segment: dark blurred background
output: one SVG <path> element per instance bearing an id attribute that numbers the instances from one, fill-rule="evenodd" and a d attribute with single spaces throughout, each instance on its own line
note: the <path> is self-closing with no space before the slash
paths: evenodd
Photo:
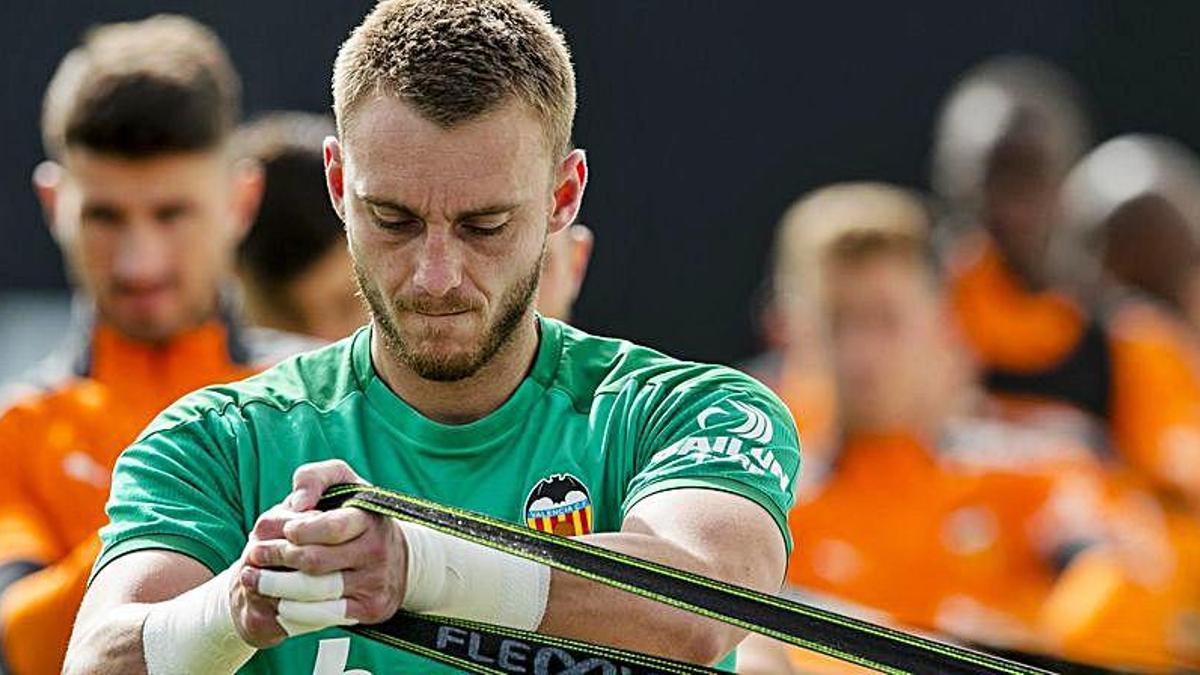
<path id="1" fill-rule="evenodd" d="M 996 52 L 1021 51 L 1047 57 L 1078 77 L 1090 97 L 1100 138 L 1131 130 L 1164 133 L 1200 148 L 1200 50 L 1195 48 L 1200 3 L 1188 0 L 1147 4 L 1126 1 L 830 3 L 670 0 L 606 2 L 551 0 L 546 3 L 573 46 L 581 96 L 576 126 L 578 143 L 589 150 L 592 174 L 583 217 L 597 233 L 597 250 L 575 319 L 584 329 L 631 338 L 694 359 L 735 361 L 755 351 L 752 298 L 760 280 L 775 220 L 791 200 L 816 185 L 849 178 L 873 178 L 926 187 L 930 132 L 940 98 L 963 69 Z M 4 103 L 0 111 L 7 150 L 0 172 L 3 244 L 0 248 L 0 291 L 61 291 L 65 286 L 59 255 L 41 222 L 28 177 L 42 156 L 38 122 L 42 91 L 58 60 L 90 24 L 168 11 L 189 14 L 213 26 L 224 39 L 244 79 L 246 113 L 282 108 L 321 110 L 329 106 L 328 81 L 336 46 L 373 3 L 360 0 L 227 2 L 140 0 L 5 2 L 0 9 Z M 0 322 L 20 322 L 25 315 L 11 301 Z"/>

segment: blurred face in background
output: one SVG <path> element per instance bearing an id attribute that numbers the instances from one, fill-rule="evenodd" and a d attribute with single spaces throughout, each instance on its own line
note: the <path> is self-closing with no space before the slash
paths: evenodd
<path id="1" fill-rule="evenodd" d="M 425 380 L 455 381 L 470 377 L 494 357 L 531 313 L 548 235 L 566 227 L 576 215 L 585 173 L 581 152 L 576 151 L 560 164 L 551 158 L 540 122 L 523 104 L 513 102 L 447 129 L 425 118 L 400 99 L 380 96 L 360 103 L 343 132 L 343 146 L 332 140 L 327 143 L 327 175 L 334 206 L 345 221 L 358 281 L 389 355 Z"/>
<path id="2" fill-rule="evenodd" d="M 235 168 L 220 150 L 164 154 L 139 159 L 95 153 L 81 148 L 69 148 L 61 165 L 46 161 L 35 171 L 34 182 L 55 236 L 62 249 L 74 281 L 94 300 L 99 320 L 132 339 L 159 343 L 206 320 L 215 310 L 220 287 L 230 273 L 235 247 L 244 233 L 257 202 L 260 186 L 249 169 Z"/>
<path id="3" fill-rule="evenodd" d="M 933 422 L 948 373 L 946 359 L 953 351 L 941 298 L 923 263 L 901 253 L 878 252 L 854 259 L 828 262 L 824 272 L 832 355 L 843 422 L 847 431 L 876 433 L 909 432 Z"/>
<path id="4" fill-rule="evenodd" d="M 570 321 L 572 310 L 584 280 L 593 247 L 593 233 L 583 224 L 575 224 L 564 230 L 548 237 L 544 264 L 536 301 L 539 312 L 545 316 L 563 321 Z"/>
<path id="5" fill-rule="evenodd" d="M 1179 209 L 1167 199 L 1158 195 L 1149 194 L 1130 201 L 1118 207 L 1101 227 L 1104 238 L 1103 270 L 1113 279 L 1144 293 L 1187 315 L 1195 311 L 1196 276 L 1200 263 L 1200 243 L 1194 234 L 1195 230 Z"/>
<path id="6" fill-rule="evenodd" d="M 1033 290 L 1040 290 L 1046 285 L 1045 258 L 1049 236 L 1060 215 L 1059 192 L 1062 177 L 1052 169 L 1048 148 L 1033 133 L 1001 141 L 990 155 L 983 185 L 982 220 L 1012 270 Z"/>
<path id="7" fill-rule="evenodd" d="M 287 285 L 283 292 L 287 313 L 286 320 L 281 320 L 280 327 L 293 332 L 311 335 L 325 341 L 332 341 L 348 336 L 367 321 L 367 313 L 357 293 L 351 257 L 345 245 L 333 245 L 307 269 Z"/>

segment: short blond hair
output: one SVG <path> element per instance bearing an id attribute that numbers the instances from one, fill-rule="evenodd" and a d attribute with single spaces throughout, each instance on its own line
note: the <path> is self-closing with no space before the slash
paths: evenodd
<path id="1" fill-rule="evenodd" d="M 396 97 L 414 106 L 422 116 L 446 128 L 488 113 L 514 98 L 532 109 L 543 124 L 549 149 L 560 156 L 569 152 L 576 102 L 574 74 L 567 45 L 561 32 L 551 24 L 548 14 L 529 0 L 384 0 L 360 23 L 338 52 L 333 75 L 334 110 L 339 132 L 343 133 L 356 106 L 368 96 L 379 94 Z"/>
<path id="2" fill-rule="evenodd" d="M 880 232 L 895 235 L 899 239 L 927 237 L 931 226 L 931 216 L 924 199 L 916 192 L 890 184 L 874 182 L 848 182 L 826 186 L 807 194 L 794 203 L 784 214 L 777 229 L 774 253 L 772 286 L 776 296 L 811 295 L 817 292 L 819 268 L 835 243 L 849 234 L 852 239 L 866 232 Z"/>

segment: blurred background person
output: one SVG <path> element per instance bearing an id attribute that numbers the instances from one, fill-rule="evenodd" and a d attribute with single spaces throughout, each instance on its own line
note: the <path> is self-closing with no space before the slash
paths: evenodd
<path id="1" fill-rule="evenodd" d="M 1064 226 L 1056 230 L 1050 246 L 1049 268 L 1066 288 L 1119 318 L 1117 339 L 1129 346 L 1114 352 L 1116 370 L 1136 373 L 1156 388 L 1118 390 L 1115 395 L 1130 397 L 1121 406 L 1136 410 L 1139 424 L 1114 430 L 1134 479 L 1146 483 L 1157 496 L 1156 505 L 1161 511 L 1159 528 L 1169 533 L 1170 543 L 1154 560 L 1120 560 L 1109 552 L 1089 551 L 1069 570 L 1046 614 L 1046 624 L 1060 651 L 1078 659 L 1165 669 L 1182 663 L 1195 668 L 1200 662 L 1200 537 L 1195 509 L 1200 495 L 1200 431 L 1195 420 L 1200 406 L 1200 363 L 1196 354 L 1195 291 L 1200 262 L 1200 164 L 1191 152 L 1171 139 L 1146 135 L 1127 135 L 1110 140 L 1089 153 L 1070 173 L 1064 188 Z"/>
<path id="2" fill-rule="evenodd" d="M 188 18 L 165 16 L 98 27 L 63 58 L 44 96 L 43 132 L 47 159 L 35 172 L 34 185 L 77 288 L 77 317 L 62 349 L 24 380 L 21 396 L 0 416 L 0 462 L 6 467 L 0 479 L 0 628 L 7 671 L 27 675 L 59 672 L 73 620 L 100 543 L 95 533 L 102 523 L 114 459 L 160 409 L 185 393 L 205 385 L 239 379 L 306 342 L 240 326 L 226 301 L 236 246 L 250 224 L 262 184 L 255 169 L 234 161 L 228 143 L 239 113 L 240 80 L 215 34 Z"/>
<path id="3" fill-rule="evenodd" d="M 539 286 L 536 303 L 538 311 L 545 316 L 566 322 L 570 321 L 573 308 L 581 290 L 586 275 L 594 245 L 594 235 L 588 227 L 581 223 L 577 223 L 548 237 L 545 263 Z"/>
<path id="4" fill-rule="evenodd" d="M 1125 460 L 1156 484 L 1167 499 L 1200 505 L 1200 332 L 1196 323 L 1200 274 L 1200 165 L 1192 153 L 1172 140 L 1144 135 L 1128 135 L 1108 141 L 1087 155 L 1071 173 L 1066 183 L 1064 226 L 1056 230 L 1049 262 L 1061 284 L 1111 317 L 1114 371 L 1141 386 L 1117 387 L 1113 392 L 1115 409 L 1130 412 L 1113 420 L 1113 434 Z"/>
<path id="5" fill-rule="evenodd" d="M 950 92 L 938 118 L 933 147 L 933 187 L 945 211 L 940 235 L 947 241 L 955 316 L 991 391 L 1002 394 L 1039 423 L 1059 422 L 1081 437 L 1100 444 L 1104 438 L 1103 421 L 1109 417 L 1106 334 L 1102 323 L 1065 292 L 1049 285 L 1044 252 L 1052 230 L 1061 220 L 1059 198 L 1062 179 L 1090 144 L 1090 131 L 1077 88 L 1067 75 L 1048 64 L 1022 55 L 991 59 L 967 72 Z"/>
<path id="6" fill-rule="evenodd" d="M 337 133 L 329 116 L 298 112 L 272 112 L 240 127 L 233 142 L 237 153 L 260 164 L 264 181 L 263 196 L 252 226 L 239 249 L 237 269 L 242 288 L 246 318 L 254 325 L 311 336 L 327 341 L 339 340 L 366 323 L 366 314 L 357 293 L 342 223 L 330 204 L 324 188 L 323 140 Z"/>
<path id="7" fill-rule="evenodd" d="M 1090 152 L 1073 169 L 1064 184 L 1064 227 L 1056 229 L 1050 256 L 1051 271 L 1064 286 L 1073 287 L 1080 296 L 1103 300 L 1102 291 L 1114 283 L 1127 291 L 1136 292 L 1200 329 L 1196 284 L 1200 263 L 1200 161 L 1192 152 L 1174 139 L 1148 134 L 1130 134 L 1111 139 Z"/>
<path id="8" fill-rule="evenodd" d="M 789 568 L 789 583 L 883 611 L 903 625 L 1002 647 L 1036 648 L 1035 626 L 1039 606 L 1052 586 L 1060 556 L 1098 537 L 1093 520 L 1057 523 L 1059 500 L 1076 499 L 1079 481 L 1091 482 L 1087 452 L 983 417 L 985 400 L 974 379 L 970 359 L 951 320 L 929 237 L 929 224 L 905 220 L 903 216 L 922 207 L 918 197 L 909 194 L 904 210 L 890 223 L 881 218 L 873 225 L 847 218 L 819 251 L 814 270 L 821 278 L 823 317 L 830 329 L 829 356 L 837 387 L 840 418 L 838 444 L 813 491 L 799 495 L 790 522 L 799 542 Z M 924 580 L 922 584 L 903 583 L 914 575 Z"/>
<path id="9" fill-rule="evenodd" d="M 827 353 L 836 385 L 839 416 L 836 448 L 825 457 L 808 458 L 807 470 L 818 476 L 802 487 L 789 521 L 797 544 L 788 571 L 789 586 L 805 595 L 866 616 L 905 628 L 938 633 L 1036 660 L 1064 654 L 1061 623 L 1046 626 L 1050 602 L 1086 608 L 1081 581 L 1061 590 L 1061 571 L 1073 568 L 1080 551 L 1105 551 L 1093 561 L 1115 575 L 1126 575 L 1124 565 L 1175 556 L 1158 508 L 1110 477 L 1092 452 L 1058 436 L 993 418 L 988 396 L 977 382 L 970 352 L 958 332 L 926 220 L 911 217 L 925 212 L 918 196 L 883 184 L 835 185 L 806 198 L 807 203 L 825 205 L 826 237 L 810 254 L 807 268 L 819 279 L 805 287 L 822 292 L 819 318 L 828 328 Z M 792 662 L 803 672 L 846 672 L 844 665 L 795 649 Z M 1109 665 L 1160 663 L 1178 656 L 1109 650 Z M 892 205 L 867 219 L 854 206 L 872 202 Z M 1142 599 L 1125 598 L 1125 610 L 1143 607 Z M 754 648 L 745 662 L 752 668 L 760 655 Z"/>
<path id="10" fill-rule="evenodd" d="M 788 207 L 776 228 L 766 302 L 762 307 L 760 321 L 771 349 L 742 367 L 776 391 L 792 412 L 804 441 L 805 455 L 817 467 L 835 443 L 837 420 L 836 394 L 829 356 L 827 327 L 823 318 L 821 280 L 818 270 L 821 249 L 850 221 L 866 227 L 886 225 L 924 231 L 929 219 L 927 210 L 906 191 L 880 183 L 843 183 L 808 194 Z M 818 475 L 813 470 L 806 470 L 799 479 L 804 483 Z"/>
<path id="11" fill-rule="evenodd" d="M 1043 63 L 1020 57 L 1006 57 L 985 63 L 970 72 L 958 83 L 942 110 L 934 150 L 934 183 L 948 210 L 943 233 L 951 239 L 951 291 L 956 320 L 983 371 L 984 382 L 1012 420 L 1065 433 L 1158 481 L 1162 466 L 1200 466 L 1200 371 L 1178 366 L 1199 358 L 1192 340 L 1179 329 L 1179 320 L 1160 307 L 1106 284 L 1102 294 L 1057 274 L 1048 247 L 1065 226 L 1062 184 L 1088 139 L 1074 85 L 1060 72 Z"/>

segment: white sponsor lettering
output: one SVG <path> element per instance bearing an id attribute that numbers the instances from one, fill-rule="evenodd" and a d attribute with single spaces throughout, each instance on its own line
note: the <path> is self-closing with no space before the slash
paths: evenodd
<path id="1" fill-rule="evenodd" d="M 373 675 L 370 671 L 359 669 L 345 670 L 348 661 L 351 642 L 351 638 L 320 639 L 312 675 Z"/>
<path id="2" fill-rule="evenodd" d="M 659 463 L 676 456 L 689 457 L 696 463 L 715 458 L 724 458 L 738 461 L 744 470 L 754 475 L 770 474 L 778 479 L 781 490 L 787 491 L 790 480 L 771 450 L 760 446 L 746 448 L 741 439 L 734 437 L 691 436 L 680 440 L 658 452 L 652 457 L 652 462 Z"/>

